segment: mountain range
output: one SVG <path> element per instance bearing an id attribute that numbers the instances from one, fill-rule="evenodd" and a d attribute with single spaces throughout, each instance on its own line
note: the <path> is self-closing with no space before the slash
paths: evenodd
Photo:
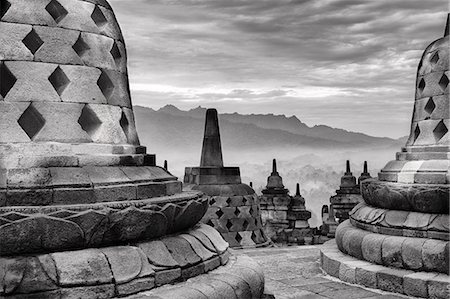
<path id="1" fill-rule="evenodd" d="M 245 115 L 236 113 L 226 114 L 219 114 L 222 142 L 223 146 L 229 150 L 242 150 L 261 149 L 277 147 L 293 148 L 326 149 L 334 148 L 345 149 L 362 148 L 399 147 L 405 144 L 405 138 L 397 139 L 374 137 L 361 133 L 348 131 L 323 125 L 309 127 L 295 116 L 289 117 L 282 115 L 265 114 L 267 115 L 255 114 Z M 141 143 L 155 150 L 173 148 L 198 149 L 202 141 L 206 108 L 199 107 L 187 111 L 181 110 L 172 105 L 167 105 L 157 110 L 139 106 L 134 107 L 138 132 L 141 139 Z"/>

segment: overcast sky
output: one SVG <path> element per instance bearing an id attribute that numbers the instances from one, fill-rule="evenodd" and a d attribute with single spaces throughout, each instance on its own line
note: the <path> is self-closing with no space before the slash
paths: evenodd
<path id="1" fill-rule="evenodd" d="M 194 108 L 198 106 L 218 108 L 219 112 L 229 112 L 295 115 L 308 125 L 323 124 L 378 136 L 400 137 L 408 134 L 413 105 L 416 69 L 423 51 L 428 44 L 442 36 L 449 3 L 447 0 L 180 0 L 109 0 L 121 25 L 127 46 L 130 81 L 134 105 L 142 105 L 157 109 L 167 104 L 173 104 L 182 109 Z"/>

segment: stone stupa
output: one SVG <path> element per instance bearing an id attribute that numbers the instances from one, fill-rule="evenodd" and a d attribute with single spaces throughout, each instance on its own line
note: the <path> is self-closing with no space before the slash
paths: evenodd
<path id="1" fill-rule="evenodd" d="M 431 298 L 450 298 L 449 255 L 450 223 L 449 213 L 450 189 L 450 136 L 448 132 L 450 103 L 449 88 L 449 14 L 444 36 L 430 44 L 423 54 L 418 67 L 415 99 L 410 136 L 404 148 L 398 153 L 395 160 L 388 163 L 378 175 L 378 179 L 367 179 L 360 184 L 364 201 L 356 206 L 350 213 L 350 219 L 339 225 L 336 234 L 336 243 L 330 242 L 322 249 L 321 265 L 326 272 L 345 281 L 393 292 L 403 293 L 409 296 Z"/>
<path id="2" fill-rule="evenodd" d="M 353 175 L 350 168 L 350 161 L 346 160 L 346 171 L 341 178 L 341 182 L 340 186 L 335 195 L 330 198 L 330 202 L 336 217 L 340 223 L 349 218 L 349 213 L 358 203 L 362 202 L 362 199 L 360 189 L 360 181 L 370 178 L 370 175 L 367 170 L 367 161 L 364 162 L 364 168 L 362 173 L 358 180 Z"/>
<path id="3" fill-rule="evenodd" d="M 208 197 L 197 191 L 182 191 L 182 183 L 164 169 L 155 165 L 155 156 L 146 154 L 146 148 L 139 145 L 129 91 L 126 49 L 120 29 L 110 5 L 104 0 L 47 0 L 41 1 L 1 0 L 0 16 L 0 298 L 102 298 L 119 297 L 153 289 L 148 294 L 154 298 L 175 298 L 181 294 L 186 298 L 216 298 L 218 293 L 245 298 L 261 296 L 265 279 L 253 261 L 230 257 L 227 244 L 215 229 L 198 223 L 208 209 Z M 230 286 L 234 284 L 246 285 L 236 293 Z M 182 281 L 193 277 L 197 280 L 188 284 Z M 163 285 L 181 282 L 168 287 L 158 288 Z"/>
<path id="4" fill-rule="evenodd" d="M 202 221 L 218 230 L 226 241 L 234 248 L 244 248 L 266 246 L 271 242 L 265 235 L 262 228 L 259 199 L 252 188 L 241 182 L 240 171 L 239 167 L 223 167 L 223 161 L 218 116 L 216 109 L 208 109 L 206 112 L 204 137 L 201 158 L 200 167 L 186 167 L 184 181 L 186 190 L 199 190 L 211 196 L 210 206 Z"/>

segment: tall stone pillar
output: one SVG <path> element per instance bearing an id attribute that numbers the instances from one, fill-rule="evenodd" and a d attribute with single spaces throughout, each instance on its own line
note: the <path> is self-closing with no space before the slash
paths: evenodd
<path id="1" fill-rule="evenodd" d="M 425 50 L 418 66 L 415 99 L 410 136 L 404 148 L 398 153 L 395 160 L 388 162 L 378 175 L 378 179 L 367 179 L 361 182 L 361 190 L 364 201 L 356 206 L 350 213 L 350 219 L 339 225 L 336 234 L 336 245 L 330 242 L 322 251 L 322 267 L 330 274 L 346 281 L 393 292 L 403 293 L 409 296 L 431 298 L 446 298 L 450 297 L 449 256 L 450 222 L 449 213 L 450 191 L 450 158 L 449 109 L 450 105 L 449 86 L 449 23 L 448 18 L 444 36 L 430 44 Z"/>

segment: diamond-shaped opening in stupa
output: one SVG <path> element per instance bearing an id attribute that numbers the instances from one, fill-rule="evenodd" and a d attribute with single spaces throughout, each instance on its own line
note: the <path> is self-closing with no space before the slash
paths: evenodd
<path id="1" fill-rule="evenodd" d="M 232 220 L 227 220 L 226 226 L 229 231 L 233 225 L 234 224 L 230 221 Z"/>
<path id="2" fill-rule="evenodd" d="M 438 124 L 433 131 L 434 136 L 437 142 L 438 141 L 443 138 L 443 136 L 447 134 L 448 130 L 447 126 L 444 123 L 442 119 Z"/>
<path id="3" fill-rule="evenodd" d="M 114 90 L 114 85 L 110 78 L 109 77 L 106 72 L 102 71 L 102 72 L 97 82 L 97 84 L 104 96 L 107 100 L 109 100 Z"/>
<path id="4" fill-rule="evenodd" d="M 0 5 L 0 19 L 4 16 L 9 9 L 11 5 L 9 1 L 7 0 L 3 0 L 2 5 Z"/>
<path id="5" fill-rule="evenodd" d="M 253 230 L 251 237 L 252 240 L 256 243 L 258 243 L 259 239 L 258 241 L 258 236 L 256 235 L 254 231 Z"/>
<path id="6" fill-rule="evenodd" d="M 418 138 L 420 134 L 420 130 L 419 125 L 416 125 L 416 127 L 414 131 L 414 140 L 415 142 Z"/>
<path id="7" fill-rule="evenodd" d="M 449 83 L 449 81 L 448 77 L 444 74 L 443 74 L 439 82 L 439 84 L 440 88 L 444 91 L 447 87 Z"/>
<path id="8" fill-rule="evenodd" d="M 35 54 L 42 45 L 44 43 L 37 33 L 36 33 L 34 29 L 32 29 L 25 37 L 22 41 L 22 42 L 30 51 L 33 55 Z"/>
<path id="9" fill-rule="evenodd" d="M 129 122 L 127 117 L 125 113 L 122 110 L 122 114 L 121 117 L 120 122 L 119 122 L 122 129 L 126 137 L 128 138 L 129 128 Z"/>
<path id="10" fill-rule="evenodd" d="M 94 22 L 99 28 L 102 27 L 107 24 L 108 21 L 107 20 L 101 9 L 96 5 L 91 15 L 91 17 Z"/>
<path id="11" fill-rule="evenodd" d="M 0 94 L 4 99 L 17 81 L 16 77 L 11 73 L 11 72 L 8 68 L 5 63 L 0 63 L 0 79 L 1 77 L 0 84 Z"/>
<path id="12" fill-rule="evenodd" d="M 69 79 L 61 68 L 58 66 L 52 74 L 50 75 L 48 79 L 54 88 L 57 93 L 61 96 L 64 91 L 70 83 Z"/>
<path id="13" fill-rule="evenodd" d="M 240 245 L 240 243 L 242 240 L 243 239 L 239 232 L 237 232 L 236 235 L 235 239 Z"/>
<path id="14" fill-rule="evenodd" d="M 240 215 L 240 211 L 238 207 L 236 207 L 234 213 L 235 216 L 239 216 Z"/>
<path id="15" fill-rule="evenodd" d="M 121 53 L 116 41 L 114 41 L 111 49 L 110 52 L 116 64 L 119 64 L 122 57 Z"/>
<path id="16" fill-rule="evenodd" d="M 418 90 L 419 88 L 420 92 L 423 92 L 424 89 L 426 84 L 425 85 L 425 80 L 422 78 L 419 83 L 418 86 Z"/>
<path id="17" fill-rule="evenodd" d="M 82 37 L 82 34 L 80 33 L 78 38 L 74 45 L 72 47 L 79 57 L 82 57 L 85 53 L 87 51 L 90 49 L 89 45 L 86 43 Z"/>
<path id="18" fill-rule="evenodd" d="M 68 11 L 56 0 L 52 0 L 45 8 L 45 10 L 49 13 L 56 23 L 58 23 L 65 18 L 65 17 L 68 13 Z"/>
<path id="19" fill-rule="evenodd" d="M 23 130 L 28 136 L 32 141 L 35 136 L 36 136 L 43 127 L 45 124 L 45 120 L 41 114 L 39 112 L 34 106 L 33 104 L 30 104 L 17 121 L 20 126 Z"/>
<path id="20" fill-rule="evenodd" d="M 431 114 L 434 110 L 436 106 L 434 102 L 432 97 L 430 97 L 427 103 L 424 108 L 425 111 L 429 114 Z"/>
<path id="21" fill-rule="evenodd" d="M 440 57 L 439 56 L 439 55 L 437 50 L 432 56 L 430 60 L 431 64 L 433 64 L 433 65 L 437 63 Z"/>
<path id="22" fill-rule="evenodd" d="M 243 230 L 247 230 L 248 226 L 249 226 L 249 222 L 246 220 L 244 220 L 243 224 L 242 227 L 243 225 Z"/>
<path id="23" fill-rule="evenodd" d="M 83 130 L 90 136 L 92 137 L 97 131 L 100 127 L 102 123 L 100 119 L 99 119 L 94 111 L 87 105 L 85 105 L 82 110 L 82 112 L 78 120 L 78 122 Z"/>
<path id="24" fill-rule="evenodd" d="M 223 211 L 219 209 L 220 210 L 216 211 L 216 215 L 219 217 L 217 218 L 221 218 L 223 216 L 224 212 Z"/>

